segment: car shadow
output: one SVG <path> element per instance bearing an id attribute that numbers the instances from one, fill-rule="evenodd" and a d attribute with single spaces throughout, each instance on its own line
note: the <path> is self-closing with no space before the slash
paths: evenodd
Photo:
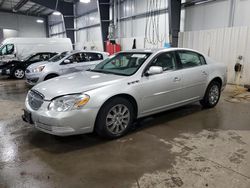
<path id="1" fill-rule="evenodd" d="M 40 148 L 49 152 L 54 153 L 65 153 L 73 151 L 80 150 L 103 144 L 105 144 L 119 140 L 119 139 L 110 140 L 102 138 L 95 133 L 91 133 L 82 135 L 77 135 L 64 137 L 54 136 L 34 129 L 28 133 L 27 138 L 30 144 L 31 144 L 35 147 Z M 131 129 L 128 134 L 120 139 L 126 139 L 127 138 L 132 136 L 136 133 L 150 128 L 164 124 L 164 126 L 168 126 L 167 122 L 193 114 L 202 110 L 201 106 L 197 104 L 193 104 L 160 113 L 143 118 L 137 120 L 133 125 Z"/>

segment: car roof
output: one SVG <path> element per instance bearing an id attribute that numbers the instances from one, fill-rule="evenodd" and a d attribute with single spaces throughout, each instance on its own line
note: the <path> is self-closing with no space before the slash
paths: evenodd
<path id="1" fill-rule="evenodd" d="M 52 54 L 57 54 L 57 52 L 36 52 L 38 53 L 34 53 L 30 55 L 43 54 L 47 54 L 45 53 Z"/>
<path id="2" fill-rule="evenodd" d="M 80 53 L 80 52 L 93 53 L 107 53 L 105 52 L 100 51 L 86 50 L 73 50 L 68 52 L 71 54 Z"/>
<path id="3" fill-rule="evenodd" d="M 144 49 L 136 49 L 121 51 L 121 52 L 142 53 L 154 53 L 161 52 L 174 51 L 178 51 L 182 50 L 191 51 L 201 54 L 203 54 L 195 50 L 186 48 L 175 48 L 177 47 L 173 48 L 172 47 L 170 48 L 160 48 Z"/>

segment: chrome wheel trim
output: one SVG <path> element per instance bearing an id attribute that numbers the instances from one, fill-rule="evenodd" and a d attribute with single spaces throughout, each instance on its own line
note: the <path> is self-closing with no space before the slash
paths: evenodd
<path id="1" fill-rule="evenodd" d="M 129 125 L 130 119 L 130 112 L 127 106 L 126 106 L 122 104 L 118 104 L 111 108 L 108 113 L 106 119 L 106 126 L 108 131 L 113 134 L 119 134 L 123 132 L 127 127 Z"/>
<path id="2" fill-rule="evenodd" d="M 212 105 L 216 104 L 218 102 L 219 96 L 220 94 L 218 85 L 214 85 L 210 88 L 209 95 L 209 103 Z"/>
<path id="3" fill-rule="evenodd" d="M 24 71 L 21 69 L 16 69 L 14 73 L 15 77 L 18 78 L 23 78 L 24 76 Z"/>

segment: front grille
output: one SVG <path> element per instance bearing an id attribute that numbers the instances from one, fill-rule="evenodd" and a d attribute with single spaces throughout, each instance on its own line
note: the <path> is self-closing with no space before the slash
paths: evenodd
<path id="1" fill-rule="evenodd" d="M 33 90 L 30 90 L 28 94 L 28 102 L 30 107 L 34 110 L 38 110 L 40 108 L 44 101 L 43 98 L 44 100 L 44 96 L 38 92 Z"/>
<path id="2" fill-rule="evenodd" d="M 35 84 L 39 79 L 40 78 L 36 78 L 28 79 L 27 77 L 27 82 L 30 83 L 34 83 Z"/>

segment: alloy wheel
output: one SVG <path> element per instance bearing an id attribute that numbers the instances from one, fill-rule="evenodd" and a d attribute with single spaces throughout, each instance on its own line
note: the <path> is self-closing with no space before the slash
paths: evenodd
<path id="1" fill-rule="evenodd" d="M 218 85 L 214 85 L 210 88 L 209 95 L 209 102 L 212 106 L 213 105 L 217 103 L 219 98 L 219 92 L 220 94 Z"/>
<path id="2" fill-rule="evenodd" d="M 24 71 L 21 69 L 16 69 L 14 73 L 14 74 L 16 78 L 21 79 L 24 77 Z"/>
<path id="3" fill-rule="evenodd" d="M 120 104 L 118 104 L 111 108 L 108 113 L 106 119 L 106 126 L 108 131 L 113 134 L 119 134 L 121 133 L 126 129 L 129 124 L 130 120 L 130 112 L 126 105 Z"/>

